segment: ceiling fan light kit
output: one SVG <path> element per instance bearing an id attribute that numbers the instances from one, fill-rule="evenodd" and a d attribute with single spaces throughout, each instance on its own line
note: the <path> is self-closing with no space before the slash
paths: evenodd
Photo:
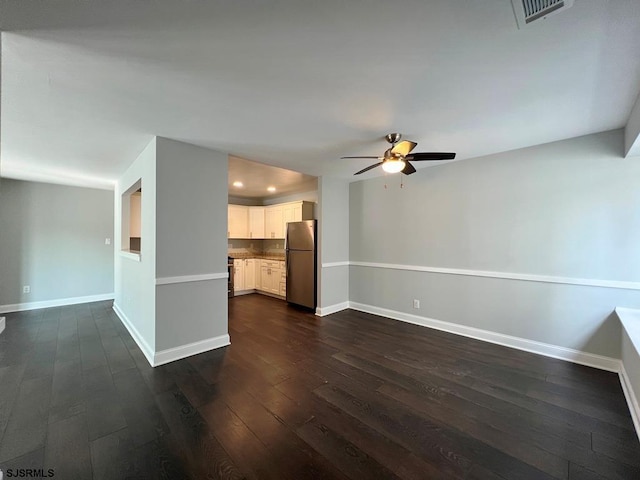
<path id="1" fill-rule="evenodd" d="M 406 140 L 400 141 L 403 136 L 399 133 L 390 133 L 385 136 L 386 141 L 392 145 L 391 148 L 387 149 L 382 157 L 368 156 L 355 156 L 341 157 L 342 159 L 363 158 L 380 160 L 380 162 L 376 163 L 357 172 L 353 175 L 359 175 L 379 166 L 382 166 L 383 170 L 388 173 L 396 173 L 400 172 L 406 175 L 414 174 L 417 171 L 409 161 L 427 161 L 450 160 L 455 159 L 456 153 L 434 152 L 411 153 L 418 143 Z"/>
<path id="2" fill-rule="evenodd" d="M 382 167 L 383 170 L 388 173 L 397 173 L 402 171 L 406 167 L 406 162 L 402 160 L 398 159 L 391 159 L 383 162 Z"/>

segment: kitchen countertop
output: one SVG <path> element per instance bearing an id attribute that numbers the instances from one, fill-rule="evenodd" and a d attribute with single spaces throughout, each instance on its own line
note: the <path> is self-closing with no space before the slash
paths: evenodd
<path id="1" fill-rule="evenodd" d="M 279 254 L 261 254 L 239 253 L 228 254 L 229 257 L 236 259 L 261 259 L 279 261 L 285 261 L 285 255 L 283 254 L 277 255 Z"/>

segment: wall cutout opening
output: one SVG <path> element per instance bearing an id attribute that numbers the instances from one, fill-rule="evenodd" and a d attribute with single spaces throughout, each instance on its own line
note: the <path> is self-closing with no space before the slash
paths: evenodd
<path id="1" fill-rule="evenodd" d="M 121 247 L 122 252 L 128 252 L 139 255 L 141 252 L 141 246 L 142 230 L 141 226 L 142 194 L 141 178 L 139 180 L 123 193 L 121 201 L 122 204 Z"/>

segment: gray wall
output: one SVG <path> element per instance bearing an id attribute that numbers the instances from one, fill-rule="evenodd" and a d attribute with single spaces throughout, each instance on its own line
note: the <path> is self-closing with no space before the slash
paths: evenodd
<path id="1" fill-rule="evenodd" d="M 114 215 L 113 192 L 110 191 L 13 180 L 1 178 L 0 186 L 0 309 L 6 309 L 8 305 L 88 296 L 114 294 L 114 243 L 113 221 Z M 31 285 L 31 294 L 22 294 L 22 285 Z M 112 245 L 105 245 L 105 238 L 112 238 Z"/>
<path id="2" fill-rule="evenodd" d="M 116 252 L 115 273 L 115 306 L 122 311 L 143 342 L 141 346 L 149 357 L 155 352 L 155 315 L 156 221 L 156 140 L 154 137 L 118 181 L 115 193 L 116 212 L 115 229 L 118 248 Z M 139 261 L 123 256 L 120 251 L 123 234 L 128 237 L 128 226 L 125 221 L 124 232 L 122 230 L 122 194 L 141 179 L 142 188 L 141 211 L 141 252 Z M 125 240 L 124 245 L 126 249 L 129 242 Z"/>
<path id="3" fill-rule="evenodd" d="M 158 137 L 157 141 L 156 208 L 156 235 L 157 243 L 156 276 L 161 277 L 226 272 L 227 258 L 227 179 L 226 154 L 169 139 Z"/>
<path id="4" fill-rule="evenodd" d="M 617 130 L 485 157 L 453 162 L 422 170 L 407 178 L 403 189 L 382 177 L 350 184 L 350 261 L 589 279 L 639 282 L 640 278 L 640 191 L 637 187 L 640 163 L 623 158 L 623 130 Z M 618 358 L 620 354 L 620 328 L 611 313 L 615 306 L 640 307 L 639 291 L 421 272 L 363 266 L 350 266 L 350 301 Z M 421 309 L 412 309 L 412 299 L 421 299 Z"/>
<path id="5" fill-rule="evenodd" d="M 142 247 L 139 261 L 116 252 L 116 305 L 125 315 L 129 323 L 135 330 L 148 357 L 165 350 L 207 340 L 227 334 L 226 258 L 227 254 L 227 155 L 157 136 L 149 144 L 118 182 L 116 197 L 116 236 L 121 237 L 120 213 L 121 194 L 141 178 L 142 184 Z M 189 276 L 220 274 L 226 278 L 189 282 Z M 168 279 L 173 283 L 156 285 Z"/>
<path id="6" fill-rule="evenodd" d="M 156 206 L 156 278 L 214 274 L 227 274 L 227 188 L 228 169 L 227 154 L 221 153 L 165 138 L 157 137 Z M 220 279 L 162 285 L 156 288 L 156 351 L 177 347 L 227 334 L 227 277 Z"/>
<path id="7" fill-rule="evenodd" d="M 349 265 L 337 266 L 329 266 L 333 263 L 349 261 L 349 184 L 346 180 L 329 177 L 321 177 L 318 182 L 318 202 L 319 254 L 319 282 L 318 305 L 322 309 L 349 301 Z"/>

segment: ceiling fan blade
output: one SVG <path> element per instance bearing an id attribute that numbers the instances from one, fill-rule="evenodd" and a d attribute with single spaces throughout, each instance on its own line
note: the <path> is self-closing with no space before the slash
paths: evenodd
<path id="1" fill-rule="evenodd" d="M 406 165 L 405 165 L 404 169 L 401 172 L 406 175 L 409 175 L 415 173 L 416 171 L 415 167 L 412 164 L 405 160 Z"/>
<path id="2" fill-rule="evenodd" d="M 414 153 L 407 156 L 405 160 L 418 161 L 429 161 L 446 160 L 450 160 L 455 159 L 457 153 L 433 152 L 421 152 L 419 153 Z"/>
<path id="3" fill-rule="evenodd" d="M 391 149 L 391 153 L 398 154 L 405 156 L 409 154 L 417 145 L 417 143 L 410 141 L 405 140 L 398 143 Z"/>
<path id="4" fill-rule="evenodd" d="M 358 175 L 366 172 L 372 169 L 381 165 L 382 165 L 383 162 L 379 162 L 379 163 L 374 164 L 367 167 L 355 173 L 354 175 Z M 375 158 L 377 158 L 376 156 Z"/>
<path id="5" fill-rule="evenodd" d="M 346 156 L 342 157 L 339 158 L 343 159 L 380 159 L 380 157 L 376 156 Z"/>

